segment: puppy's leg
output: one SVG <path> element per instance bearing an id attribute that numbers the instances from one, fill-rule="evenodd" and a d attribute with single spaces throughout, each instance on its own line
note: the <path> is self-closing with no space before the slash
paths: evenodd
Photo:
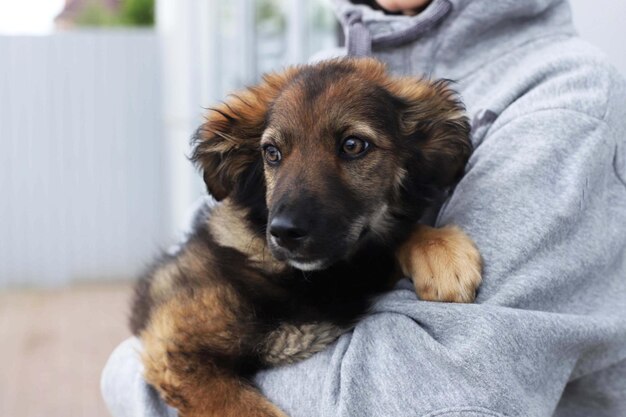
<path id="1" fill-rule="evenodd" d="M 413 231 L 410 237 L 400 248 L 396 254 L 404 275 L 412 277 L 417 295 L 423 300 L 434 301 L 461 302 L 472 302 L 475 297 L 475 293 L 481 281 L 482 263 L 481 257 L 472 240 L 459 228 L 455 226 L 448 226 L 440 228 L 434 228 L 419 224 Z"/>
<path id="2" fill-rule="evenodd" d="M 143 360 L 146 380 L 157 389 L 165 401 L 177 409 L 181 417 L 288 417 L 238 374 L 245 361 L 241 359 L 249 355 L 250 346 L 254 344 L 253 315 L 230 287 L 216 286 L 207 288 L 198 288 L 191 291 L 182 291 L 156 308 L 147 327 L 140 335 L 144 345 Z"/>

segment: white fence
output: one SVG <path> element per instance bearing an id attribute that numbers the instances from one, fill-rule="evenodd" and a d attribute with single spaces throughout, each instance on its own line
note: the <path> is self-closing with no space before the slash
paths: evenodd
<path id="1" fill-rule="evenodd" d="M 165 241 L 166 178 L 163 163 L 158 39 L 154 31 L 123 31 L 65 32 L 45 37 L 0 37 L 0 287 L 14 285 L 58 285 L 68 281 L 123 278 L 136 274 Z"/>

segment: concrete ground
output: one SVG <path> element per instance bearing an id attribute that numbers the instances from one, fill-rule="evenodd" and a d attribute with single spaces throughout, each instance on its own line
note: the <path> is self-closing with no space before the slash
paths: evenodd
<path id="1" fill-rule="evenodd" d="M 109 415 L 100 396 L 99 384 L 100 372 L 113 348 L 130 334 L 126 325 L 131 287 L 127 284 L 81 285 L 58 290 L 0 290 L 0 417 L 104 417 Z"/>

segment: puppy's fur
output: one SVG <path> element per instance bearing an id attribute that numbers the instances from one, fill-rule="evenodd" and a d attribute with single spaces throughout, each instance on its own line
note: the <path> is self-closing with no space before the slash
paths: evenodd
<path id="1" fill-rule="evenodd" d="M 389 289 L 402 274 L 411 275 L 421 299 L 470 302 L 480 281 L 480 258 L 471 241 L 458 229 L 414 226 L 436 195 L 459 180 L 470 153 L 469 128 L 462 106 L 446 83 L 388 76 L 383 65 L 373 59 L 345 59 L 294 68 L 265 77 L 260 85 L 245 90 L 213 109 L 195 136 L 192 159 L 203 172 L 208 191 L 221 203 L 197 217 L 192 235 L 176 255 L 165 255 L 137 285 L 131 320 L 132 331 L 143 340 L 145 377 L 182 416 L 256 417 L 286 415 L 254 389 L 249 378 L 260 368 L 301 360 L 324 348 L 366 312 L 372 297 Z"/>

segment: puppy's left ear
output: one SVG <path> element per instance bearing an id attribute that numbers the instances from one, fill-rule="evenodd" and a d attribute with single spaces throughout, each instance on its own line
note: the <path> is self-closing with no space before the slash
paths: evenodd
<path id="1" fill-rule="evenodd" d="M 218 201 L 225 198 L 238 188 L 245 192 L 244 188 L 254 188 L 255 193 L 263 192 L 255 182 L 263 181 L 260 145 L 260 140 L 265 128 L 267 114 L 273 102 L 288 82 L 292 80 L 298 72 L 298 68 L 294 67 L 283 72 L 265 75 L 261 83 L 231 96 L 224 102 L 210 110 L 205 122 L 198 129 L 192 140 L 193 149 L 191 159 L 202 171 L 208 192 Z"/>
<path id="2" fill-rule="evenodd" d="M 418 150 L 412 154 L 418 159 L 409 162 L 412 177 L 421 183 L 440 189 L 454 185 L 461 177 L 472 150 L 469 121 L 465 113 L 465 108 L 449 85 L 447 80 L 432 81 L 407 78 L 395 78 L 387 88 L 400 102 L 400 131 L 409 147 Z"/>

